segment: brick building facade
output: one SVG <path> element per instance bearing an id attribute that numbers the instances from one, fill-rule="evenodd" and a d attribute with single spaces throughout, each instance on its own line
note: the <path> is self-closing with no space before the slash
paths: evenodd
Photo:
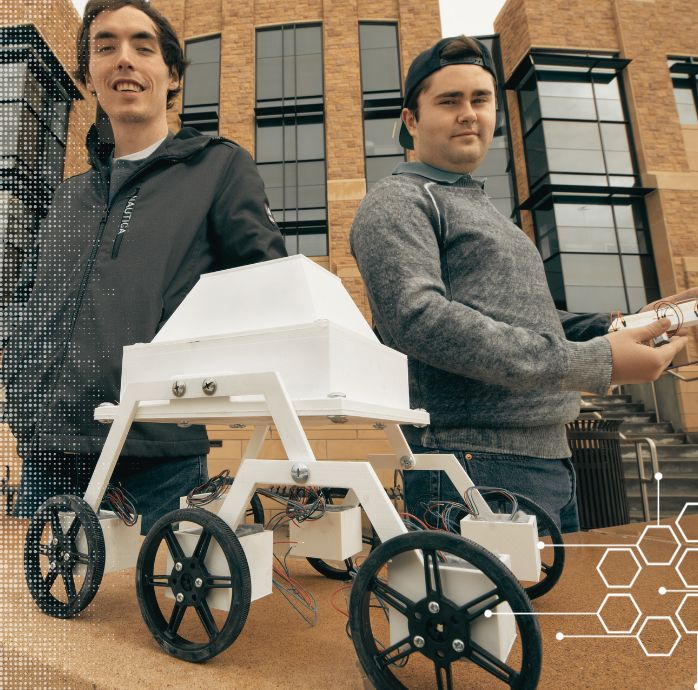
<path id="1" fill-rule="evenodd" d="M 698 125 L 682 120 L 675 105 L 676 84 L 696 79 L 698 8 L 685 0 L 508 0 L 496 20 L 494 45 L 506 86 L 507 126 L 501 138 L 510 175 L 503 183 L 511 188 L 510 212 L 545 255 L 545 243 L 554 235 L 558 250 L 546 257 L 551 281 L 559 280 L 561 305 L 573 309 L 573 294 L 589 295 L 590 285 L 574 285 L 564 261 L 586 256 L 589 265 L 606 260 L 620 267 L 617 295 L 624 295 L 626 310 L 654 292 L 669 294 L 698 284 Z M 347 244 L 351 220 L 368 185 L 404 154 L 392 141 L 401 98 L 401 82 L 413 57 L 440 37 L 438 3 L 413 0 L 213 0 L 157 0 L 156 4 L 173 23 L 192 63 L 182 93 L 168 116 L 172 130 L 184 123 L 234 139 L 256 156 L 270 195 L 281 199 L 273 209 L 295 247 L 339 275 L 361 309 L 369 316 L 365 291 Z M 530 144 L 532 127 L 522 115 L 522 98 L 536 97 L 541 116 L 563 131 L 570 116 L 546 117 L 550 84 L 559 77 L 544 73 L 547 65 L 593 75 L 568 82 L 588 84 L 597 115 L 590 120 L 601 132 L 600 158 L 607 181 L 600 185 L 598 175 L 568 180 L 570 170 L 547 170 L 543 180 L 531 178 L 532 153 L 542 152 Z M 74 36 L 80 21 L 69 0 L 8 2 L 0 7 L 0 26 L 33 25 L 68 75 L 74 68 Z M 588 202 L 610 210 L 615 248 L 600 257 L 592 251 L 566 250 L 558 211 Z M 385 449 L 381 432 L 369 427 L 334 426 L 309 433 L 317 458 L 354 458 Z M 64 173 L 70 175 L 85 169 L 84 136 L 95 111 L 95 101 L 75 84 L 76 96 L 71 105 Z M 659 396 L 669 401 L 676 427 L 698 430 L 698 385 L 664 377 Z M 245 430 L 212 427 L 211 471 L 234 464 L 249 433 Z M 609 85 L 617 83 L 622 115 L 605 119 L 598 114 Z M 627 145 L 605 146 L 607 133 L 627 132 Z M 618 221 L 620 209 L 633 208 L 635 226 L 626 227 Z M 621 246 L 621 234 L 631 232 L 643 239 L 628 249 Z M 278 67 L 278 94 L 258 75 L 275 74 Z M 264 455 L 279 455 L 280 443 L 273 433 Z M 546 234 L 541 230 L 542 218 L 551 216 L 557 224 Z M 537 80 L 537 89 L 522 96 L 525 80 Z M 631 282 L 632 266 L 641 267 L 642 281 Z M 611 161 L 628 168 L 614 178 Z M 274 154 L 274 140 L 278 135 L 283 150 Z M 696 360 L 698 348 L 693 340 L 689 357 Z M 698 369 L 686 368 L 681 373 L 695 377 Z M 313 184 L 303 183 L 305 174 L 314 176 Z M 555 152 L 546 149 L 550 165 Z"/>

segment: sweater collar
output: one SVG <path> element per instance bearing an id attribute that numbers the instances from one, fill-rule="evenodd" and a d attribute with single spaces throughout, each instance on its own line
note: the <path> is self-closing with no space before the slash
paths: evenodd
<path id="1" fill-rule="evenodd" d="M 483 183 L 473 179 L 469 173 L 460 173 L 448 171 L 435 167 L 420 161 L 405 161 L 399 163 L 394 169 L 392 175 L 407 174 L 413 174 L 418 175 L 439 183 L 454 184 L 459 182 L 466 183 L 475 183 L 482 188 Z"/>

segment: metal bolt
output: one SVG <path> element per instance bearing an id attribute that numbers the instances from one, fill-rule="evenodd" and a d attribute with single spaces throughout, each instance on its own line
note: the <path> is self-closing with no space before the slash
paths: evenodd
<path id="1" fill-rule="evenodd" d="M 178 573 L 179 572 L 182 570 L 182 566 L 183 567 L 181 562 L 176 562 L 175 565 L 175 569 Z"/>
<path id="2" fill-rule="evenodd" d="M 49 565 L 51 570 L 55 570 L 57 565 L 55 561 L 51 561 Z"/>
<path id="3" fill-rule="evenodd" d="M 241 423 L 235 423 L 229 425 L 229 428 L 234 429 L 242 429 L 246 428 L 246 425 Z"/>
<path id="4" fill-rule="evenodd" d="M 373 424 L 373 428 L 377 430 L 382 430 L 386 428 L 386 425 L 382 422 L 377 422 Z"/>
<path id="5" fill-rule="evenodd" d="M 423 637 L 421 636 L 415 636 L 413 639 L 413 643 L 416 648 L 423 648 L 425 645 L 425 641 Z"/>
<path id="6" fill-rule="evenodd" d="M 191 426 L 191 422 L 188 420 L 181 420 L 181 421 L 177 423 L 177 426 L 181 428 L 187 428 Z"/>
<path id="7" fill-rule="evenodd" d="M 53 546 L 57 546 L 58 544 L 58 539 L 55 537 L 54 537 L 51 542 Z"/>
<path id="8" fill-rule="evenodd" d="M 430 613 L 435 614 L 439 613 L 440 609 L 440 608 L 439 604 L 435 601 L 433 601 L 428 603 L 428 609 Z"/>
<path id="9" fill-rule="evenodd" d="M 465 645 L 463 641 L 459 639 L 454 639 L 452 643 L 452 649 L 458 653 L 459 653 L 463 652 L 465 648 Z"/>
<path id="10" fill-rule="evenodd" d="M 293 463 L 291 470 L 291 476 L 294 481 L 298 483 L 303 483 L 308 481 L 309 477 L 309 470 L 308 466 L 302 463 Z"/>
<path id="11" fill-rule="evenodd" d="M 181 397 L 185 394 L 186 390 L 186 382 L 178 380 L 174 382 L 172 386 L 172 390 L 173 394 L 177 397 Z"/>
<path id="12" fill-rule="evenodd" d="M 70 554 L 66 552 L 66 553 L 63 554 L 63 560 L 65 561 L 69 561 L 70 559 Z"/>
<path id="13" fill-rule="evenodd" d="M 203 586 L 203 580 L 200 578 L 196 578 L 194 583 L 197 588 L 199 588 Z"/>
<path id="14" fill-rule="evenodd" d="M 184 596 L 181 592 L 176 595 L 176 599 L 178 603 L 182 603 L 184 600 Z"/>
<path id="15" fill-rule="evenodd" d="M 212 395 L 216 392 L 217 388 L 217 384 L 215 380 L 211 378 L 205 378 L 202 384 L 202 388 L 203 392 L 207 395 Z"/>
<path id="16" fill-rule="evenodd" d="M 348 419 L 347 416 L 341 415 L 328 415 L 327 419 L 333 423 L 340 424 L 342 424 L 347 423 Z"/>
<path id="17" fill-rule="evenodd" d="M 401 468 L 406 469 L 413 469 L 415 465 L 415 461 L 413 457 L 409 456 L 402 456 L 399 461 Z"/>

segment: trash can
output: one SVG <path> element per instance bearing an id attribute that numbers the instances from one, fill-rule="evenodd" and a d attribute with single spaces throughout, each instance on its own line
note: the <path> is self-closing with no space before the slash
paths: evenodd
<path id="1" fill-rule="evenodd" d="M 567 425 L 567 435 L 572 454 L 572 461 L 577 475 L 577 496 L 581 529 L 591 529 L 625 524 L 629 522 L 628 503 L 623 473 L 620 444 L 619 427 L 623 420 L 612 420 L 580 417 Z"/>

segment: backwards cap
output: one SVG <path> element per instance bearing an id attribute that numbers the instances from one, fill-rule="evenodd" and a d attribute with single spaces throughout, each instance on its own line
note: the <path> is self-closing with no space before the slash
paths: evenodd
<path id="1" fill-rule="evenodd" d="M 476 39 L 472 39 L 481 51 L 480 55 L 471 51 L 463 53 L 458 57 L 441 57 L 441 53 L 447 44 L 459 37 L 448 37 L 442 39 L 430 48 L 418 55 L 410 65 L 405 82 L 405 95 L 403 103 L 403 108 L 407 106 L 409 100 L 420 83 L 431 74 L 448 65 L 459 64 L 470 64 L 479 65 L 491 73 L 496 83 L 497 79 L 495 67 L 490 51 L 484 44 Z M 404 148 L 413 149 L 413 140 L 403 121 L 398 139 Z"/>

